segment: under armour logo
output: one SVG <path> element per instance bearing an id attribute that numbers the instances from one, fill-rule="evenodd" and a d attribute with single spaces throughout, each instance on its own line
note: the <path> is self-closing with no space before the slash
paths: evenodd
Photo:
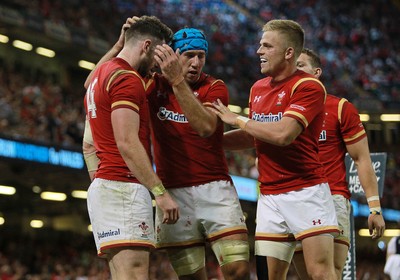
<path id="1" fill-rule="evenodd" d="M 313 225 L 315 225 L 320 224 L 321 226 L 321 220 L 319 219 L 317 220 L 313 220 Z"/>
<path id="2" fill-rule="evenodd" d="M 254 99 L 254 103 L 259 102 L 262 96 L 255 96 Z"/>

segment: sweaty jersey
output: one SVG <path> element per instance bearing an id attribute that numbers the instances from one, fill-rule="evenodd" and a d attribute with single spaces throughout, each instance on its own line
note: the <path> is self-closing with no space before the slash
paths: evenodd
<path id="1" fill-rule="evenodd" d="M 124 108 L 133 110 L 139 114 L 140 120 L 139 137 L 149 156 L 150 155 L 149 128 L 149 122 L 145 88 L 146 86 L 140 75 L 125 61 L 119 58 L 115 58 L 99 66 L 94 73 L 90 84 L 87 90 L 84 102 L 93 137 L 94 145 L 97 151 L 97 156 L 100 159 L 98 169 L 94 177 L 110 180 L 140 183 L 130 171 L 120 153 L 115 140 L 111 120 L 111 114 L 113 110 Z"/>
<path id="2" fill-rule="evenodd" d="M 305 72 L 298 70 L 294 74 L 279 82 L 273 82 L 269 76 L 256 82 L 251 89 L 249 104 L 250 108 L 249 117 L 253 120 L 260 122 L 278 122 L 284 117 L 295 118 L 303 127 L 303 131 L 290 145 L 282 147 L 267 143 L 256 139 L 255 141 L 259 167 L 260 190 L 262 194 L 279 194 L 326 182 L 323 165 L 319 162 L 318 151 L 318 139 L 321 131 L 324 114 L 324 106 L 326 95 L 325 89 L 321 82 Z"/>
<path id="3" fill-rule="evenodd" d="M 346 180 L 346 168 L 345 163 L 346 145 L 354 144 L 366 137 L 366 133 L 356 108 L 344 98 L 339 98 L 328 94 L 325 107 L 325 117 L 319 141 L 319 150 L 320 159 L 324 166 L 332 194 L 339 194 L 344 196 L 349 200 L 351 195 L 348 189 L 348 184 Z"/>
<path id="4" fill-rule="evenodd" d="M 223 125 L 220 121 L 213 135 L 205 138 L 199 136 L 189 123 L 174 94 L 172 89 L 167 80 L 160 75 L 155 74 L 153 81 L 149 88 L 148 98 L 150 111 L 150 117 L 152 125 L 152 131 L 154 151 L 154 157 L 157 173 L 164 185 L 168 188 L 175 188 L 186 187 L 203 184 L 218 180 L 231 180 L 229 174 L 222 143 L 223 139 Z M 219 99 L 226 105 L 228 104 L 228 93 L 227 88 L 224 82 L 202 73 L 198 82 L 191 86 L 193 92 L 201 103 L 211 103 Z"/>

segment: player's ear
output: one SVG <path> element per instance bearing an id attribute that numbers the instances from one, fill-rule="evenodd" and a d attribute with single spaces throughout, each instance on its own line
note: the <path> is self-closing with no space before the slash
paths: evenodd
<path id="1" fill-rule="evenodd" d="M 315 75 L 318 79 L 322 74 L 322 69 L 318 67 L 316 68 L 314 68 L 314 77 Z"/>
<path id="2" fill-rule="evenodd" d="M 142 46 L 142 51 L 145 53 L 147 53 L 151 51 L 152 43 L 153 42 L 149 39 L 147 39 L 143 41 Z"/>
<path id="3" fill-rule="evenodd" d="M 295 52 L 294 48 L 290 47 L 288 47 L 285 52 L 285 55 L 286 59 L 290 59 L 288 58 L 293 57 L 295 56 Z"/>

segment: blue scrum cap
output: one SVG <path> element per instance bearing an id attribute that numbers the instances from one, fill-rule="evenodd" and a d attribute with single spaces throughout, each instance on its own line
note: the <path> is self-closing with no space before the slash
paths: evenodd
<path id="1" fill-rule="evenodd" d="M 174 51 L 179 48 L 181 53 L 190 50 L 204 50 L 207 55 L 208 51 L 208 43 L 206 39 L 204 34 L 200 30 L 193 28 L 183 28 L 174 34 L 171 42 L 171 46 Z"/>

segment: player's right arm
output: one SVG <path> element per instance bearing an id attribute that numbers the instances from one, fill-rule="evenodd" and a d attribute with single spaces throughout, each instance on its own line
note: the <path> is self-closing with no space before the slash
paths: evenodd
<path id="1" fill-rule="evenodd" d="M 379 238 L 383 236 L 385 229 L 385 223 L 381 212 L 381 208 L 378 190 L 377 178 L 373 169 L 369 151 L 368 142 L 366 137 L 361 140 L 355 143 L 350 145 L 346 145 L 347 150 L 351 158 L 353 159 L 356 166 L 361 185 L 362 185 L 366 195 L 371 212 L 368 219 L 368 224 L 370 233 L 373 239 Z M 372 211 L 373 209 L 377 209 L 377 211 Z"/>
<path id="2" fill-rule="evenodd" d="M 86 119 L 85 124 L 83 142 L 82 146 L 83 154 L 86 165 L 89 175 L 91 181 L 93 181 L 94 177 L 95 174 L 98 168 L 99 160 L 99 159 L 96 154 L 96 149 L 94 145 L 93 140 L 92 134 L 89 121 L 87 120 Z"/>
<path id="3" fill-rule="evenodd" d="M 163 189 L 162 183 L 154 171 L 147 154 L 139 138 L 139 127 L 140 121 L 139 114 L 133 110 L 126 108 L 120 108 L 112 111 L 111 118 L 115 140 L 122 157 L 130 170 L 139 181 L 154 194 L 157 205 L 161 208 L 164 214 L 163 222 L 168 223 L 175 223 L 179 218 L 179 207 L 169 194 L 168 192 Z"/>
<path id="4" fill-rule="evenodd" d="M 121 29 L 120 35 L 117 41 L 107 53 L 99 60 L 94 69 L 92 69 L 84 83 L 84 87 L 87 89 L 89 85 L 94 72 L 100 65 L 109 60 L 117 56 L 118 54 L 122 49 L 124 45 L 125 37 L 125 31 L 130 28 L 130 26 L 139 18 L 135 16 L 131 17 L 129 17 L 123 25 Z"/>

